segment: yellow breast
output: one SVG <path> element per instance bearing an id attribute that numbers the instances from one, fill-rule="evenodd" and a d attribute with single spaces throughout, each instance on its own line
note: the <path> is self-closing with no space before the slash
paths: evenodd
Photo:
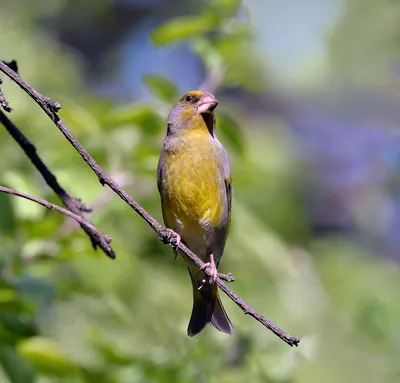
<path id="1" fill-rule="evenodd" d="M 223 178 L 219 164 L 218 148 L 213 146 L 211 138 L 200 135 L 181 142 L 181 149 L 172 152 L 164 153 L 161 187 L 164 220 L 168 226 L 178 231 L 183 236 L 197 234 L 202 235 L 213 227 L 222 225 L 226 221 L 227 209 L 227 201 Z"/>

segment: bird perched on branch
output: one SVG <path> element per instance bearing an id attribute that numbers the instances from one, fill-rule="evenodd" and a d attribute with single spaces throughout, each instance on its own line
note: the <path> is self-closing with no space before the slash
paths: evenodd
<path id="1" fill-rule="evenodd" d="M 160 193 L 164 223 L 173 235 L 206 263 L 200 270 L 188 260 L 187 265 L 192 282 L 194 300 L 192 313 L 188 328 L 188 335 L 193 336 L 200 332 L 209 322 L 217 329 L 228 334 L 233 334 L 233 327 L 221 303 L 218 292 L 216 282 L 218 276 L 217 267 L 222 256 L 229 229 L 231 215 L 232 185 L 230 162 L 227 152 L 216 136 L 214 111 L 219 103 L 212 94 L 199 91 L 192 91 L 185 94 L 175 105 L 169 115 L 167 132 L 157 169 L 158 187 Z M 208 281 L 203 270 L 210 266 L 212 276 Z"/>

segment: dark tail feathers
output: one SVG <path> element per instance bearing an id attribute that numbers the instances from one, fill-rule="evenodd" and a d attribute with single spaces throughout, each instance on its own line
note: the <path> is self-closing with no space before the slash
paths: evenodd
<path id="1" fill-rule="evenodd" d="M 196 280 L 190 272 L 193 286 L 193 300 L 194 300 L 192 313 L 187 332 L 189 336 L 194 336 L 204 329 L 207 323 L 210 323 L 219 331 L 229 334 L 233 334 L 234 328 L 221 303 L 216 285 L 211 286 L 211 285 L 204 284 L 200 290 L 198 290 L 198 284 Z"/>
<path id="2" fill-rule="evenodd" d="M 216 298 L 213 313 L 211 319 L 211 324 L 218 330 L 222 332 L 226 333 L 230 335 L 234 333 L 234 328 L 223 306 L 219 296 L 218 291 L 216 294 Z"/>

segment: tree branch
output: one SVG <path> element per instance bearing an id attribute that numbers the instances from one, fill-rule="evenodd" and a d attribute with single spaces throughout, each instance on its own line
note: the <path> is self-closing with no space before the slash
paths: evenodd
<path id="1" fill-rule="evenodd" d="M 7 112 L 12 112 L 13 109 L 12 108 L 6 99 L 0 87 L 0 106 Z M 0 78 L 0 85 L 1 85 L 3 81 L 1 77 Z"/>
<path id="2" fill-rule="evenodd" d="M 93 211 L 80 200 L 70 195 L 58 182 L 56 178 L 44 163 L 37 153 L 36 148 L 28 139 L 13 123 L 1 110 L 0 112 L 0 121 L 4 126 L 8 132 L 24 151 L 33 164 L 41 174 L 48 185 L 59 197 L 65 206 L 71 211 L 79 216 L 83 217 L 85 213 Z M 98 243 L 96 237 L 91 236 L 90 232 L 86 231 L 84 226 L 81 226 L 82 228 L 90 238 L 93 248 L 96 249 L 98 245 L 108 257 L 115 259 L 115 253 L 112 248 L 108 245 L 105 247 Z M 8 63 L 4 62 L 6 66 L 16 73 L 18 73 L 18 69 L 16 61 L 14 60 Z M 109 236 L 108 243 L 112 242 Z"/>
<path id="3" fill-rule="evenodd" d="M 217 92 L 216 91 L 220 86 L 224 78 L 226 71 L 226 67 L 222 64 L 217 64 L 207 72 L 204 81 L 200 84 L 199 89 L 205 92 L 213 93 Z"/>
<path id="4" fill-rule="evenodd" d="M 99 211 L 111 201 L 115 197 L 115 193 L 114 193 L 109 189 L 103 189 L 95 199 L 89 202 L 89 206 L 95 211 Z M 133 179 L 126 173 L 116 173 L 111 176 L 120 186 L 120 187 L 124 188 L 133 184 Z M 79 224 L 75 221 L 71 219 L 66 219 L 63 225 L 61 226 L 60 231 L 63 236 L 67 236 L 79 227 Z"/>
<path id="5" fill-rule="evenodd" d="M 34 197 L 34 196 L 27 194 L 2 186 L 0 186 L 0 192 L 6 193 L 12 195 L 18 196 L 25 199 L 35 202 L 49 209 L 55 210 L 73 219 L 79 223 L 91 237 L 96 238 L 96 242 L 101 246 L 105 248 L 110 247 L 109 244 L 110 238 L 102 232 L 100 231 L 89 221 L 86 218 L 74 213 L 67 209 L 63 208 L 48 201 Z"/>
<path id="6" fill-rule="evenodd" d="M 0 123 L 2 123 L 8 132 L 24 151 L 33 164 L 41 174 L 48 185 L 59 197 L 65 206 L 73 213 L 82 217 L 84 212 L 89 212 L 92 210 L 84 205 L 80 200 L 75 198 L 68 193 L 61 187 L 56 178 L 43 162 L 37 153 L 36 148 L 23 134 L 4 113 L 0 109 Z M 109 236 L 107 241 L 98 242 L 98 236 L 93 236 L 90 231 L 86 230 L 85 226 L 81 225 L 82 228 L 89 237 L 95 250 L 97 246 L 101 248 L 105 254 L 111 258 L 115 259 L 115 253 L 109 244 L 111 242 L 111 238 Z"/>
<path id="7" fill-rule="evenodd" d="M 174 239 L 164 226 L 163 226 L 126 193 L 114 180 L 110 178 L 76 139 L 59 117 L 57 113 L 60 105 L 51 100 L 43 96 L 33 88 L 16 73 L 6 65 L 0 61 L 0 70 L 4 73 L 20 86 L 24 91 L 30 95 L 33 99 L 45 112 L 94 172 L 102 185 L 108 185 L 116 194 L 136 211 L 150 226 L 164 243 L 169 244 L 173 247 L 177 247 Z M 218 286 L 242 309 L 244 313 L 251 316 L 270 330 L 290 346 L 297 346 L 300 341 L 300 339 L 285 332 L 249 306 L 226 285 L 219 276 L 217 280 Z M 201 267 L 204 263 L 181 242 L 178 246 L 179 250 L 197 266 Z M 208 276 L 210 276 L 210 270 L 208 267 L 205 271 Z"/>

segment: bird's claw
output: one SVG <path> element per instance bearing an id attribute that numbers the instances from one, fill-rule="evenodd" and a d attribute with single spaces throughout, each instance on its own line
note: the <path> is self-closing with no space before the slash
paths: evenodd
<path id="1" fill-rule="evenodd" d="M 165 243 L 169 243 L 173 249 L 173 251 L 175 255 L 175 260 L 176 258 L 178 253 L 179 245 L 181 242 L 181 236 L 174 231 L 168 228 L 166 228 L 164 232 L 164 236 L 163 241 Z"/>
<path id="2" fill-rule="evenodd" d="M 203 270 L 207 268 L 207 266 L 210 270 L 210 278 L 209 283 L 211 284 L 215 284 L 218 278 L 218 271 L 214 261 L 214 257 L 213 254 L 210 254 L 210 262 L 205 263 L 201 266 L 199 270 Z"/>

